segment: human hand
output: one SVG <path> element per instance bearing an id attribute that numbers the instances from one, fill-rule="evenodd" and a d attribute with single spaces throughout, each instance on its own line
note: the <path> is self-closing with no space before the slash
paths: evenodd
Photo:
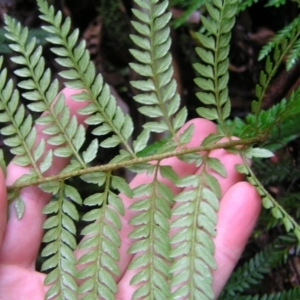
<path id="1" fill-rule="evenodd" d="M 0 300 L 43 300 L 46 290 L 43 284 L 45 275 L 35 271 L 35 264 L 43 234 L 42 226 L 44 219 L 41 210 L 50 199 L 49 195 L 41 191 L 36 187 L 27 187 L 22 190 L 22 197 L 26 206 L 23 218 L 19 221 L 12 210 L 8 221 L 6 220 L 7 210 L 7 201 L 5 185 L 11 185 L 19 177 L 28 172 L 29 168 L 20 167 L 11 163 L 8 167 L 6 182 L 2 173 L 0 173 Z M 260 199 L 254 188 L 249 183 L 241 182 L 242 176 L 235 171 L 234 165 L 242 162 L 238 155 L 231 154 L 221 149 L 212 151 L 212 156 L 219 158 L 227 170 L 227 178 L 218 177 L 222 192 L 222 197 L 218 214 L 217 235 L 215 241 L 216 248 L 215 257 L 217 264 L 217 269 L 213 275 L 213 287 L 216 297 L 221 291 L 232 271 L 250 235 L 260 211 Z M 131 229 L 126 223 L 135 213 L 126 209 L 132 204 L 132 200 L 121 194 L 126 210 L 125 216 L 121 217 L 123 225 L 120 235 L 122 242 L 120 250 L 120 258 L 119 266 L 122 274 L 118 280 L 118 292 L 115 299 L 129 300 L 135 288 L 128 284 L 134 272 L 126 269 L 133 256 L 126 252 L 133 241 L 127 237 Z M 209 134 L 215 132 L 216 128 L 212 122 L 201 119 L 190 121 L 195 125 L 194 135 L 188 146 L 197 146 Z M 185 175 L 192 174 L 200 170 L 193 165 L 184 163 L 176 158 L 168 158 L 163 163 L 171 165 L 180 177 Z M 47 175 L 56 174 L 68 163 L 68 159 L 55 158 L 52 166 Z M 74 114 L 82 104 L 71 100 L 71 95 L 75 92 L 70 90 L 64 90 L 67 103 Z M 152 180 L 145 174 L 140 174 L 135 177 L 130 185 L 134 187 Z M 181 190 L 163 179 L 176 194 Z M 79 115 L 79 121 L 83 123 L 83 117 Z"/>

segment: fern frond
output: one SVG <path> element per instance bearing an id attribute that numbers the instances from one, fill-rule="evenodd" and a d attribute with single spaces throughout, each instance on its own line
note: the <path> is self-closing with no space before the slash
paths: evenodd
<path id="1" fill-rule="evenodd" d="M 185 123 L 187 116 L 187 111 L 185 107 L 178 111 L 180 104 L 180 97 L 176 90 L 177 85 L 173 75 L 172 57 L 170 53 L 171 40 L 170 33 L 170 29 L 168 25 L 171 16 L 170 12 L 166 13 L 169 1 L 165 0 L 158 4 L 158 1 L 152 1 L 146 3 L 139 1 L 134 1 L 144 9 L 142 10 L 133 9 L 133 13 L 138 20 L 131 23 L 139 35 L 134 34 L 130 36 L 133 41 L 141 50 L 131 49 L 131 53 L 137 61 L 137 63 L 131 63 L 130 66 L 134 71 L 145 78 L 145 80 L 131 81 L 132 86 L 137 89 L 145 93 L 134 96 L 134 100 L 142 105 L 138 110 L 143 114 L 151 118 L 160 119 L 159 121 L 149 122 L 144 125 L 144 129 L 156 132 L 162 132 L 169 131 L 172 137 L 175 137 L 176 131 Z M 170 119 L 174 116 L 173 120 Z"/>
<path id="2" fill-rule="evenodd" d="M 261 70 L 260 75 L 259 84 L 256 85 L 256 92 L 255 92 L 257 100 L 252 102 L 252 112 L 256 115 L 254 133 L 258 134 L 260 125 L 259 114 L 261 110 L 261 105 L 267 89 L 272 78 L 275 74 L 279 66 L 283 60 L 285 56 L 292 52 L 293 57 L 298 54 L 298 49 L 300 44 L 296 42 L 298 41 L 300 34 L 300 18 L 298 17 L 278 34 L 283 39 L 277 40 L 277 36 L 274 42 L 268 43 L 269 47 L 266 53 L 275 46 L 273 57 L 273 63 L 269 55 L 267 58 L 265 67 L 265 71 Z M 295 50 L 294 53 L 292 49 L 295 49 Z"/>
<path id="3" fill-rule="evenodd" d="M 1 115 L 0 122 L 9 124 L 1 129 L 1 134 L 8 137 L 4 139 L 4 144 L 11 148 L 11 153 L 18 156 L 14 160 L 15 163 L 22 166 L 32 165 L 34 169 L 34 177 L 42 177 L 40 168 L 37 163 L 44 151 L 46 142 L 42 141 L 33 154 L 32 151 L 34 148 L 34 144 L 36 137 L 36 130 L 32 127 L 33 123 L 31 114 L 26 115 L 25 109 L 24 105 L 20 105 L 18 90 L 13 90 L 13 80 L 6 82 L 7 70 L 5 69 L 1 70 L 0 79 L 0 111 L 2 111 Z M 3 57 L 1 57 L 0 66 L 1 68 L 3 61 Z"/>
<path id="4" fill-rule="evenodd" d="M 26 78 L 18 83 L 18 87 L 29 90 L 21 95 L 26 99 L 33 102 L 26 106 L 32 111 L 37 112 L 47 112 L 47 114 L 42 116 L 36 120 L 36 123 L 44 126 L 42 132 L 48 135 L 47 143 L 57 146 L 54 152 L 54 156 L 65 157 L 75 156 L 83 169 L 86 165 L 78 153 L 79 150 L 85 140 L 85 131 L 83 126 L 78 124 L 75 116 L 71 118 L 69 108 L 65 105 L 63 93 L 54 104 L 59 90 L 59 85 L 58 80 L 54 80 L 51 84 L 51 73 L 50 69 L 45 69 L 45 60 L 42 56 L 42 46 L 36 47 L 36 38 L 28 40 L 28 28 L 22 28 L 21 24 L 6 15 L 5 19 L 7 33 L 6 37 L 14 43 L 8 46 L 21 55 L 10 58 L 13 62 L 24 67 L 16 70 L 15 74 L 23 79 Z"/>
<path id="5" fill-rule="evenodd" d="M 298 16 L 290 23 L 276 33 L 272 38 L 270 42 L 265 45 L 264 45 L 259 54 L 259 55 L 258 59 L 261 60 L 265 58 L 269 55 L 271 51 L 280 45 L 284 40 L 288 40 L 292 39 L 293 35 L 294 35 L 296 30 L 299 32 L 298 27 L 299 29 L 300 23 L 300 16 Z"/>
<path id="6" fill-rule="evenodd" d="M 186 189 L 175 197 L 176 204 L 172 214 L 175 218 L 170 227 L 177 231 L 171 238 L 172 249 L 171 250 L 171 256 L 174 260 L 170 270 L 173 275 L 171 286 L 173 291 L 172 295 L 173 299 L 181 298 L 184 299 L 214 299 L 214 295 L 211 287 L 212 281 L 211 270 L 216 268 L 215 260 L 213 256 L 214 252 L 214 244 L 212 240 L 216 233 L 215 229 L 217 220 L 216 213 L 219 207 L 220 189 L 218 181 L 209 173 L 214 169 L 222 176 L 226 176 L 226 171 L 219 161 L 204 155 L 202 159 L 201 173 L 185 177 L 178 180 L 176 185 Z"/>
<path id="7" fill-rule="evenodd" d="M 87 252 L 78 259 L 78 264 L 84 266 L 79 273 L 79 278 L 84 280 L 79 289 L 79 294 L 82 295 L 82 299 L 91 300 L 100 298 L 107 299 L 115 299 L 114 295 L 117 291 L 117 286 L 114 278 L 120 274 L 118 263 L 120 259 L 118 249 L 120 246 L 119 230 L 121 229 L 121 222 L 118 214 L 124 215 L 124 206 L 120 198 L 109 189 L 111 185 L 131 197 L 131 191 L 126 185 L 123 179 L 112 175 L 109 171 L 107 174 L 103 173 L 99 173 L 93 178 L 98 180 L 99 185 L 105 184 L 104 192 L 93 194 L 84 200 L 84 205 L 95 207 L 83 216 L 82 220 L 90 223 L 81 232 L 85 236 L 79 246 L 80 250 Z M 85 180 L 91 182 L 87 177 Z"/>
<path id="8" fill-rule="evenodd" d="M 256 285 L 264 278 L 264 274 L 268 273 L 273 268 L 279 265 L 283 262 L 287 252 L 290 248 L 290 245 L 287 246 L 284 241 L 279 236 L 274 242 L 266 247 L 243 265 L 235 270 L 231 276 L 224 289 L 219 299 L 221 300 L 232 299 L 236 297 L 242 293 L 246 290 Z"/>
<path id="9" fill-rule="evenodd" d="M 148 169 L 148 174 L 153 173 L 153 181 L 148 184 L 144 184 L 134 189 L 134 197 L 140 199 L 130 206 L 130 210 L 135 211 L 135 216 L 130 219 L 129 224 L 137 227 L 129 235 L 130 238 L 137 240 L 129 249 L 128 252 L 137 255 L 130 264 L 128 269 L 138 269 L 138 271 L 131 280 L 130 284 L 138 286 L 132 297 L 134 299 L 170 299 L 170 290 L 168 280 L 170 279 L 169 270 L 170 257 L 169 256 L 170 249 L 169 228 L 169 219 L 171 215 L 171 210 L 170 208 L 173 203 L 174 196 L 170 188 L 166 185 L 159 181 L 159 175 L 170 180 L 176 180 L 177 176 L 170 166 L 160 166 L 158 161 L 151 169 Z"/>
<path id="10" fill-rule="evenodd" d="M 79 113 L 83 115 L 93 115 L 88 117 L 85 121 L 87 125 L 98 125 L 92 133 L 97 136 L 102 136 L 108 134 L 112 135 L 101 142 L 100 146 L 106 148 L 112 148 L 122 143 L 128 152 L 132 157 L 136 157 L 128 141 L 133 131 L 133 122 L 129 115 L 125 116 L 121 109 L 117 104 L 115 98 L 111 94 L 109 86 L 103 83 L 103 79 L 100 74 L 96 75 L 95 66 L 90 60 L 89 53 L 85 46 L 85 42 L 81 41 L 78 45 L 79 30 L 75 30 L 71 33 L 71 19 L 66 17 L 66 21 L 62 21 L 62 14 L 60 11 L 55 14 L 53 6 L 49 6 L 47 2 L 43 0 L 37 0 L 39 9 L 42 14 L 40 18 L 51 25 L 41 27 L 54 36 L 46 39 L 55 46 L 50 50 L 60 58 L 55 59 L 59 65 L 68 68 L 64 71 L 60 72 L 60 76 L 66 80 L 65 85 L 70 88 L 85 90 L 72 98 L 78 101 L 89 101 L 89 105 L 84 108 L 79 110 Z"/>
<path id="11" fill-rule="evenodd" d="M 51 186 L 46 183 L 39 186 L 46 192 L 52 193 L 57 195 L 57 199 L 54 199 L 43 208 L 43 213 L 50 216 L 43 224 L 43 228 L 47 230 L 43 238 L 43 242 L 48 244 L 42 251 L 42 256 L 47 258 L 42 267 L 42 271 L 52 269 L 50 273 L 46 276 L 44 283 L 51 286 L 45 295 L 46 299 L 77 299 L 77 293 L 78 287 L 76 281 L 77 276 L 76 261 L 74 251 L 77 247 L 77 243 L 75 238 L 76 232 L 76 228 L 74 222 L 79 220 L 79 215 L 75 206 L 72 201 L 80 205 L 82 201 L 80 195 L 74 187 L 67 185 L 63 182 L 52 182 Z"/>
<path id="12" fill-rule="evenodd" d="M 277 185 L 281 183 L 288 178 L 292 178 L 296 175 L 297 171 L 293 172 L 290 166 L 286 160 L 284 161 L 280 161 L 276 163 L 274 163 L 268 160 L 254 160 L 253 164 L 253 168 L 261 183 L 265 186 L 267 185 L 276 183 Z"/>
<path id="13" fill-rule="evenodd" d="M 36 38 L 36 40 L 39 45 L 43 45 L 46 44 L 46 37 L 48 37 L 48 34 L 40 28 L 32 28 L 31 30 L 30 28 L 28 35 L 29 35 L 29 39 Z M 14 51 L 9 47 L 9 41 L 5 36 L 6 31 L 4 28 L 0 28 L 0 53 L 6 54 L 10 54 Z"/>
<path id="14" fill-rule="evenodd" d="M 35 143 L 37 136 L 36 128 L 33 127 L 33 120 L 31 115 L 26 112 L 23 104 L 20 104 L 19 92 L 17 90 L 13 90 L 13 82 L 11 79 L 6 83 L 7 69 L 1 70 L 3 61 L 3 56 L 0 59 L 0 122 L 7 124 L 1 130 L 1 134 L 5 137 L 3 143 L 10 148 L 10 152 L 16 156 L 13 160 L 15 164 L 22 166 L 27 166 L 31 164 L 32 168 L 29 173 L 22 176 L 14 183 L 18 184 L 33 181 L 44 178 L 43 177 L 42 173 L 48 170 L 52 163 L 53 152 L 51 150 L 45 155 L 45 142 L 43 139 L 36 145 Z M 18 198 L 14 204 L 18 218 L 22 218 L 25 209 L 24 204 L 21 198 Z M 18 196 L 18 190 L 12 193 L 9 193 L 9 200 L 10 202 Z"/>
<path id="15" fill-rule="evenodd" d="M 255 114 L 249 114 L 244 121 L 238 118 L 235 119 L 233 123 L 235 128 L 233 134 L 244 138 L 248 138 L 256 135 L 256 131 L 263 135 L 267 135 L 267 139 L 265 142 L 266 147 L 275 150 L 282 147 L 286 143 L 291 140 L 296 136 L 300 129 L 298 120 L 300 113 L 300 87 L 293 91 L 288 99 L 284 99 L 267 110 L 261 110 Z M 230 120 L 228 124 L 231 124 Z"/>
<path id="16" fill-rule="evenodd" d="M 195 69 L 199 73 L 201 77 L 195 79 L 195 82 L 202 91 L 196 94 L 199 99 L 202 103 L 212 108 L 201 107 L 197 108 L 197 112 L 200 116 L 210 120 L 218 120 L 224 133 L 228 135 L 226 127 L 225 120 L 230 114 L 230 102 L 228 96 L 228 90 L 227 85 L 229 77 L 228 68 L 229 63 L 228 58 L 229 48 L 229 44 L 231 36 L 231 30 L 235 21 L 235 15 L 237 7 L 237 1 L 233 0 L 223 1 L 214 0 L 212 4 L 207 3 L 206 6 L 210 18 L 201 17 L 203 25 L 207 33 L 205 35 L 200 32 L 196 34 L 203 48 L 196 48 L 197 53 L 202 62 L 194 65 Z"/>

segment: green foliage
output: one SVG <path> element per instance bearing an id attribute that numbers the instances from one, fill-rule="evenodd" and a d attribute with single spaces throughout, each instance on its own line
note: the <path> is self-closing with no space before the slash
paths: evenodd
<path id="1" fill-rule="evenodd" d="M 275 56 L 277 51 L 278 53 L 278 48 L 282 47 L 282 51 L 284 51 L 287 56 L 286 69 L 289 70 L 293 67 L 297 60 L 299 56 L 300 48 L 299 31 L 300 23 L 300 17 L 298 16 L 291 22 L 282 29 L 277 32 L 272 38 L 270 42 L 265 45 L 261 50 L 259 55 L 259 59 L 263 59 L 275 48 Z M 293 40 L 290 42 L 286 46 L 286 40 Z M 285 46 L 287 49 L 285 50 Z"/>
<path id="2" fill-rule="evenodd" d="M 146 78 L 146 80 L 139 80 L 131 82 L 132 86 L 137 89 L 145 93 L 134 96 L 134 100 L 146 106 L 142 106 L 138 109 L 141 113 L 152 118 L 160 118 L 160 121 L 151 122 L 144 125 L 145 130 L 157 132 L 162 132 L 169 131 L 173 138 L 177 130 L 186 122 L 187 112 L 186 108 L 181 109 L 178 113 L 180 102 L 180 98 L 176 90 L 176 82 L 173 76 L 172 58 L 170 52 L 171 40 L 170 33 L 170 29 L 167 25 L 171 17 L 171 12 L 165 13 L 168 4 L 167 0 L 163 2 L 155 7 L 149 4 L 143 4 L 143 12 L 133 9 L 133 13 L 138 21 L 132 21 L 133 26 L 139 35 L 134 34 L 130 36 L 133 41 L 141 50 L 132 49 L 130 52 L 137 61 L 137 63 L 131 63 L 130 66 L 136 73 Z M 137 0 L 137 4 L 142 4 Z M 172 122 L 169 120 L 173 116 Z M 148 141 L 145 139 L 144 144 Z"/>
<path id="3" fill-rule="evenodd" d="M 187 109 L 182 107 L 173 73 L 170 28 L 171 13 L 167 11 L 169 4 L 167 0 L 135 0 L 136 6 L 132 11 L 134 18 L 132 25 L 134 32 L 130 36 L 135 48 L 130 50 L 134 60 L 129 66 L 140 77 L 130 83 L 137 92 L 133 98 L 139 106 L 139 112 L 149 118 L 135 140 L 133 135 L 134 123 L 129 115 L 124 114 L 101 75 L 97 74 L 84 42 L 79 40 L 79 30 L 71 31 L 71 18 L 65 18 L 44 0 L 37 0 L 44 31 L 57 63 L 64 69 L 60 73 L 66 87 L 78 91 L 72 98 L 81 105 L 77 112 L 79 118 L 86 117 L 83 125 L 68 107 L 65 97 L 59 93 L 58 79 L 52 80 L 51 70 L 46 68 L 41 46 L 19 22 L 5 15 L 6 38 L 14 55 L 11 59 L 17 67 L 14 72 L 18 79 L 16 89 L 0 57 L 0 118 L 3 141 L 15 157 L 13 162 L 20 166 L 30 166 L 32 170 L 8 187 L 10 202 L 14 200 L 17 216 L 21 218 L 26 208 L 19 194 L 22 188 L 33 185 L 52 195 L 52 200 L 42 209 L 47 218 L 43 225 L 44 231 L 42 255 L 45 259 L 41 270 L 48 272 L 44 284 L 50 286 L 45 299 L 115 299 L 118 279 L 124 271 L 120 267 L 121 232 L 130 231 L 128 237 L 132 242 L 128 252 L 133 258 L 128 268 L 136 271 L 130 282 L 135 288 L 132 299 L 214 299 L 212 287 L 212 271 L 216 268 L 213 239 L 216 235 L 217 214 L 221 197 L 221 189 L 217 178 L 228 176 L 221 161 L 211 156 L 211 150 L 223 148 L 242 155 L 243 164 L 235 166 L 257 190 L 261 197 L 263 205 L 286 231 L 294 234 L 290 244 L 294 245 L 300 241 L 300 227 L 283 205 L 274 199 L 262 184 L 271 181 L 259 181 L 259 172 L 255 173 L 249 164 L 249 159 L 256 158 L 263 159 L 272 157 L 279 135 L 284 144 L 293 139 L 300 129 L 297 120 L 300 113 L 300 88 L 296 89 L 291 96 L 265 111 L 261 108 L 266 89 L 287 54 L 289 68 L 299 55 L 299 17 L 277 34 L 271 43 L 262 50 L 267 58 L 256 89 L 256 99 L 252 104 L 252 113 L 244 119 L 227 120 L 230 115 L 230 100 L 228 94 L 229 43 L 237 12 L 253 1 L 239 2 L 235 0 L 189 1 L 173 1 L 172 4 L 180 4 L 189 7 L 185 16 L 203 4 L 208 15 L 201 17 L 202 27 L 196 35 L 201 45 L 196 50 L 199 60 L 194 66 L 200 76 L 194 80 L 199 89 L 197 96 L 202 106 L 195 110 L 201 117 L 218 122 L 218 134 L 209 135 L 194 148 L 186 148 L 195 128 L 191 125 L 179 134 L 177 133 L 187 120 Z M 259 283 L 265 273 L 272 267 L 279 264 L 287 252 L 287 246 L 282 250 L 282 239 L 278 239 L 235 272 L 223 294 L 224 299 L 242 299 L 244 290 Z M 181 177 L 162 159 L 174 156 L 198 168 L 200 172 Z M 137 173 L 146 173 L 150 180 L 133 188 L 113 171 L 122 167 Z M 100 147 L 112 149 L 121 146 L 119 153 L 105 165 L 91 167 Z M 69 162 L 59 174 L 48 173 L 56 158 L 69 158 Z M 298 288 L 280 294 L 264 296 L 260 299 L 295 299 L 299 293 Z M 152 133 L 159 133 L 170 137 L 155 148 L 147 146 Z M 91 187 L 90 193 L 82 198 L 72 180 L 75 176 L 80 183 Z M 85 223 L 80 233 L 83 237 L 79 243 L 76 238 L 79 220 Z M 90 126 L 93 139 L 88 141 L 85 134 L 85 126 Z M 34 121 L 41 128 L 38 134 L 32 116 L 36 113 L 44 113 Z M 1 149 L 0 154 L 0 166 L 5 172 L 6 166 Z M 83 254 L 76 260 L 74 249 L 82 250 Z M 123 217 L 126 212 L 131 216 L 128 224 Z M 269 171 L 273 168 L 265 161 L 263 166 Z M 241 140 L 228 140 L 233 133 Z M 181 191 L 175 196 L 172 186 Z M 245 296 L 245 299 L 258 299 L 257 296 Z M 277 6 L 280 0 L 267 3 Z M 79 206 L 83 206 L 84 214 L 79 213 Z M 224 137 L 229 141 L 217 144 Z M 25 98 L 27 105 L 21 103 Z"/>
<path id="4" fill-rule="evenodd" d="M 196 78 L 195 83 L 203 90 L 196 95 L 202 103 L 211 107 L 208 108 L 204 107 L 197 108 L 197 112 L 200 116 L 209 120 L 219 120 L 223 130 L 228 134 L 226 126 L 224 122 L 230 113 L 230 101 L 228 97 L 228 89 L 227 85 L 229 77 L 228 68 L 229 62 L 228 58 L 229 48 L 229 43 L 231 36 L 231 30 L 234 24 L 237 5 L 236 1 L 214 1 L 213 4 L 207 3 L 206 7 L 210 15 L 210 19 L 202 16 L 203 25 L 206 31 L 205 35 L 199 32 L 197 36 L 200 42 L 204 47 L 195 49 L 202 63 L 198 63 L 194 65 L 195 69 L 202 77 Z"/>
<path id="5" fill-rule="evenodd" d="M 46 37 L 48 37 L 49 36 L 47 32 L 46 32 L 40 28 L 33 28 L 35 29 L 30 29 L 28 33 L 29 37 L 29 39 L 35 38 L 38 45 L 45 45 L 46 43 Z M 0 28 L 0 53 L 3 54 L 9 54 L 13 53 L 12 49 L 10 49 L 9 44 L 9 39 L 6 38 L 5 34 L 6 32 L 4 28 Z"/>
<path id="6" fill-rule="evenodd" d="M 219 300 L 232 299 L 240 299 L 244 291 L 250 290 L 254 286 L 260 283 L 264 277 L 264 274 L 268 273 L 272 268 L 277 267 L 284 263 L 286 257 L 289 251 L 291 246 L 295 243 L 295 238 L 291 237 L 287 238 L 284 236 L 278 238 L 259 252 L 252 258 L 243 265 L 236 269 L 225 286 L 224 290 L 220 296 Z M 274 295 L 269 297 L 272 299 L 277 299 L 275 295 Z M 266 299 L 264 298 L 258 298 L 261 299 Z"/>

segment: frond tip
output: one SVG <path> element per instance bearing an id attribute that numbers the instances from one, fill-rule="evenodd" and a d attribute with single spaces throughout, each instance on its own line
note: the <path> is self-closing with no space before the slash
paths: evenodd
<path id="1" fill-rule="evenodd" d="M 199 32 L 197 36 L 202 46 L 195 49 L 202 63 L 196 63 L 194 67 L 201 77 L 195 79 L 195 82 L 202 91 L 198 92 L 197 96 L 202 103 L 212 107 L 201 107 L 197 109 L 197 113 L 201 116 L 209 120 L 219 120 L 223 130 L 226 132 L 226 126 L 223 121 L 230 115 L 230 102 L 228 96 L 228 90 L 227 85 L 229 77 L 228 68 L 229 63 L 228 58 L 229 48 L 229 44 L 231 36 L 231 30 L 235 21 L 235 15 L 237 8 L 237 0 L 228 0 L 222 1 L 216 0 L 211 4 L 206 2 L 206 7 L 210 17 L 200 16 L 205 30 L 205 34 Z"/>
<path id="2" fill-rule="evenodd" d="M 143 114 L 151 118 L 155 118 L 155 121 L 146 123 L 144 126 L 147 130 L 155 132 L 162 132 L 169 131 L 174 138 L 178 129 L 184 124 L 187 116 L 187 111 L 185 107 L 179 110 L 180 102 L 180 97 L 176 91 L 177 85 L 173 75 L 172 57 L 170 53 L 171 42 L 170 31 L 168 24 L 171 18 L 171 13 L 166 11 L 169 2 L 166 0 L 160 2 L 158 1 L 148 1 L 150 2 L 134 1 L 143 9 L 133 9 L 132 11 L 138 21 L 132 21 L 132 24 L 137 33 L 130 36 L 135 45 L 140 49 L 131 49 L 130 52 L 137 62 L 130 64 L 131 68 L 138 74 L 147 79 L 132 81 L 132 86 L 143 93 L 134 96 L 134 100 L 142 105 L 138 110 Z M 172 116 L 175 119 L 171 120 Z"/>

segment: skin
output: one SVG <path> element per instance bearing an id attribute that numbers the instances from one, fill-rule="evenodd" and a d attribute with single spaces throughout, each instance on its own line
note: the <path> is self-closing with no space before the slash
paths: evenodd
<path id="1" fill-rule="evenodd" d="M 21 194 L 26 206 L 25 214 L 21 220 L 17 219 L 12 207 L 10 207 L 10 216 L 7 220 L 7 206 L 6 185 L 11 185 L 18 178 L 29 171 L 29 167 L 21 167 L 10 163 L 7 170 L 7 178 L 0 171 L 0 300 L 40 300 L 44 298 L 46 289 L 43 284 L 45 275 L 35 271 L 35 263 L 43 234 L 42 225 L 46 217 L 41 214 L 41 210 L 50 199 L 49 195 L 40 191 L 37 187 L 28 187 L 23 189 Z M 235 171 L 234 165 L 241 162 L 241 158 L 222 149 L 212 151 L 211 156 L 219 158 L 227 170 L 227 177 L 223 178 L 215 174 L 221 186 L 222 197 L 218 214 L 217 235 L 215 239 L 215 256 L 217 267 L 213 274 L 213 289 L 215 293 L 215 299 L 219 295 L 240 256 L 257 220 L 261 206 L 259 196 L 251 185 L 242 181 L 242 176 Z M 121 236 L 120 260 L 119 265 L 122 274 L 118 279 L 118 292 L 115 298 L 125 300 L 130 299 L 135 287 L 129 285 L 130 280 L 135 271 L 126 271 L 128 264 L 133 259 L 132 255 L 127 254 L 127 250 L 133 242 L 127 236 L 132 228 L 126 223 L 135 213 L 127 209 L 134 201 L 121 194 L 126 210 L 125 216 L 121 217 L 123 225 Z M 215 125 L 211 122 L 203 119 L 194 119 L 186 124 L 183 129 L 191 123 L 195 126 L 194 135 L 187 147 L 197 146 L 207 135 L 216 131 Z M 163 161 L 164 164 L 170 164 L 179 177 L 190 174 L 194 174 L 202 170 L 193 165 L 184 163 L 176 158 L 170 158 Z M 75 92 L 65 88 L 66 103 L 70 107 L 71 113 L 77 115 L 76 111 L 87 103 L 74 102 L 71 97 Z M 68 159 L 55 158 L 51 169 L 47 171 L 47 175 L 55 174 L 68 163 Z M 139 174 L 130 183 L 130 187 L 134 187 L 152 180 L 145 174 Z M 162 177 L 162 179 L 176 194 L 182 190 Z M 83 123 L 84 117 L 78 116 L 79 122 Z M 43 137 L 39 127 L 39 138 Z M 80 256 L 81 252 L 75 255 Z"/>

